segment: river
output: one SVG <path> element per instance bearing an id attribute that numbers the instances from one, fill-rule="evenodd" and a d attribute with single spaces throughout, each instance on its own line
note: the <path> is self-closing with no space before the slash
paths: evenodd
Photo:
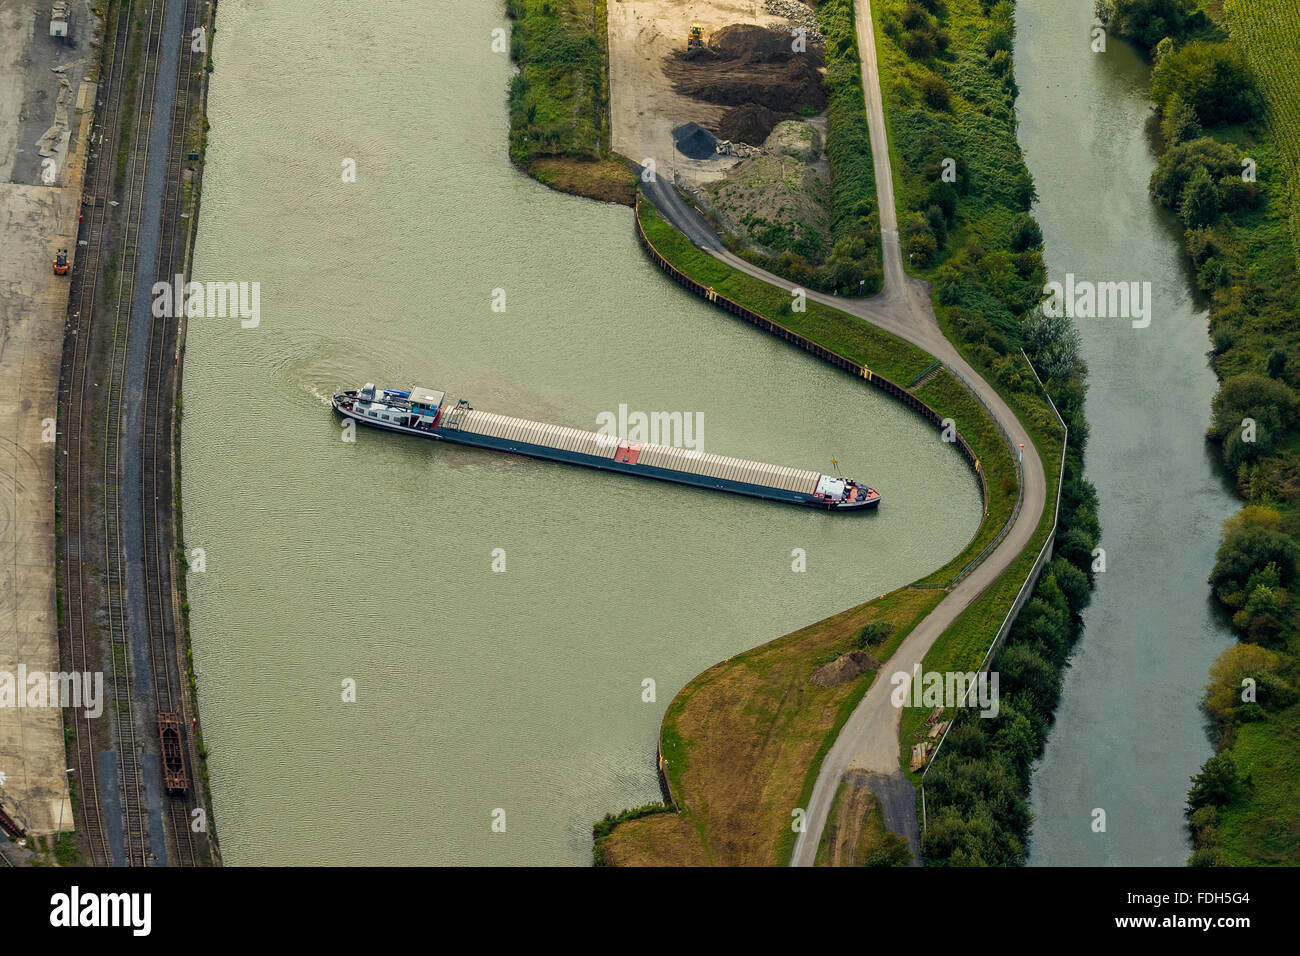
<path id="1" fill-rule="evenodd" d="M 1184 263 L 1180 224 L 1150 201 L 1146 187 L 1157 160 L 1147 128 L 1149 67 L 1128 44 L 1110 37 L 1105 53 L 1091 52 L 1092 0 L 1022 0 L 1017 5 L 1016 73 L 1019 84 L 1020 139 L 1040 197 L 1035 213 L 1043 228 L 1049 280 L 1150 281 L 1153 306 L 1150 327 L 1136 329 L 1127 318 L 1078 319 L 1089 371 L 1087 476 L 1098 489 L 1106 564 L 1085 617 L 1086 630 L 1065 673 L 1060 709 L 1032 784 L 1032 865 L 1182 865 L 1191 851 L 1182 811 L 1190 777 L 1212 753 L 1198 705 L 1211 662 L 1233 639 L 1214 614 L 1207 584 L 1223 519 L 1239 507 L 1217 470 L 1204 436 L 1217 379 L 1208 365 L 1207 314 Z M 1105 810 L 1105 832 L 1093 832 L 1096 809 Z"/>
<path id="2" fill-rule="evenodd" d="M 979 521 L 979 489 L 957 451 L 917 418 L 865 385 L 685 294 L 650 265 L 634 240 L 630 210 L 552 193 L 512 168 L 506 153 L 508 59 L 490 51 L 491 31 L 505 23 L 500 5 L 352 0 L 305 5 L 223 0 L 219 9 L 196 279 L 261 282 L 261 324 L 243 329 L 238 319 L 193 319 L 184 369 L 183 483 L 186 545 L 204 550 L 205 570 L 189 575 L 195 657 L 220 846 L 227 864 L 583 864 L 590 860 L 590 824 L 606 812 L 659 799 L 653 756 L 658 724 L 673 693 L 710 664 L 927 574 L 961 550 Z M 882 491 L 883 507 L 872 517 L 833 515 L 364 430 L 349 444 L 326 402 L 333 391 L 367 382 L 432 385 L 487 410 L 594 429 L 601 410 L 701 412 L 708 451 L 823 469 L 831 456 Z M 791 572 L 795 548 L 806 550 L 807 572 Z M 356 160 L 356 182 L 341 181 L 345 159 Z M 656 681 L 656 700 L 643 702 L 643 679 Z M 505 312 L 491 310 L 495 289 L 505 290 Z M 504 810 L 505 832 L 492 829 L 495 810 Z M 506 572 L 490 570 L 501 548 Z"/>

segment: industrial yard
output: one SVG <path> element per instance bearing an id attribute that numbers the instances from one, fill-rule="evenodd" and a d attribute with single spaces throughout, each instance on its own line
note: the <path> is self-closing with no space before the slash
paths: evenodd
<path id="1" fill-rule="evenodd" d="M 688 194 L 716 226 L 761 254 L 771 254 L 774 239 L 811 251 L 829 247 L 829 167 L 824 156 L 826 95 L 822 83 L 825 64 L 814 11 L 795 0 L 684 2 L 680 0 L 613 0 L 609 7 L 612 140 L 614 150 L 643 165 L 652 159 L 656 172 Z"/>
<path id="2" fill-rule="evenodd" d="M 174 0 L 114 4 L 103 21 L 84 3 L 24 1 L 0 9 L 0 96 L 17 108 L 0 110 L 0 151 L 9 182 L 0 187 L 4 211 L 2 311 L 5 335 L 0 363 L 13 384 L 2 426 L 8 489 L 4 602 L 7 626 L 0 640 L 0 671 L 79 675 L 99 690 L 94 708 L 52 697 L 40 707 L 0 707 L 0 826 L 12 842 L 4 845 L 5 862 L 151 866 L 200 864 L 214 859 L 206 810 L 176 562 L 172 459 L 181 326 L 152 321 L 149 292 L 156 276 L 185 271 L 194 207 L 184 205 L 184 187 L 195 175 L 194 131 L 202 98 L 202 51 L 182 43 L 211 13 L 210 2 Z"/>
<path id="3" fill-rule="evenodd" d="M 54 262 L 62 248 L 75 258 L 82 173 L 95 86 L 90 77 L 90 44 L 51 35 L 49 10 L 31 1 L 0 4 L 0 374 L 9 387 L 0 408 L 0 644 L 0 675 L 60 671 L 55 590 L 55 451 L 53 430 L 69 278 L 55 274 Z M 62 712 L 57 706 L 21 707 L 11 698 L 0 709 L 0 829 L 47 836 L 75 828 L 76 814 L 66 795 Z"/>

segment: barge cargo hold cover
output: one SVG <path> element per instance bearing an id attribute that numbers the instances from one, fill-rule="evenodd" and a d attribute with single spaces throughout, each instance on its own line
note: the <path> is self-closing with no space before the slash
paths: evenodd
<path id="1" fill-rule="evenodd" d="M 828 510 L 870 510 L 879 505 L 880 493 L 855 480 L 812 471 L 657 444 L 645 443 L 561 425 L 542 423 L 475 409 L 463 399 L 449 407 L 444 392 L 418 387 L 407 390 L 385 389 L 371 384 L 335 395 L 331 404 L 339 415 L 356 422 L 393 431 L 647 477 Z"/>

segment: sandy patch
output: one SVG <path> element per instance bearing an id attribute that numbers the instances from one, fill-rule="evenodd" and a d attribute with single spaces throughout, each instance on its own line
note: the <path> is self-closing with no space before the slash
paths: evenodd
<path id="1" fill-rule="evenodd" d="M 788 19 L 764 13 L 762 0 L 608 0 L 612 149 L 640 164 L 653 158 L 657 172 L 671 177 L 680 175 L 694 183 L 718 179 L 739 160 L 727 157 L 701 160 L 688 159 L 675 151 L 672 130 L 691 121 L 710 128 L 718 123 L 727 107 L 700 102 L 675 92 L 663 68 L 663 59 L 675 50 L 685 50 L 688 31 L 693 23 L 700 23 L 707 38 L 730 24 L 789 25 Z"/>

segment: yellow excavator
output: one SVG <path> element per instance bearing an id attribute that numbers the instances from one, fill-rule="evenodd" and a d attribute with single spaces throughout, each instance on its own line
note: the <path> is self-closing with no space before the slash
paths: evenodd
<path id="1" fill-rule="evenodd" d="M 68 254 L 67 249 L 59 249 L 53 261 L 53 270 L 55 275 L 63 276 L 68 274 L 69 268 Z"/>
<path id="2" fill-rule="evenodd" d="M 690 28 L 687 41 L 687 53 L 703 49 L 703 31 L 700 24 L 694 23 Z"/>

